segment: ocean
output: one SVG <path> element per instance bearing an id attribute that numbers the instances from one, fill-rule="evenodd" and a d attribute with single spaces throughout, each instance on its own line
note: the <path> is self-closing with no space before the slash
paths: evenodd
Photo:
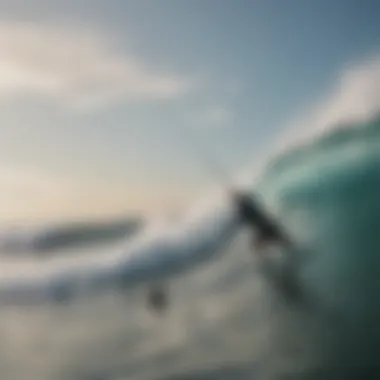
<path id="1" fill-rule="evenodd" d="M 129 289 L 121 288 L 105 293 L 76 298 L 70 302 L 41 304 L 27 302 L 23 305 L 0 304 L 0 378 L 7 380 L 128 380 L 301 379 L 380 379 L 380 301 L 378 296 L 380 287 L 380 197 L 380 121 L 375 119 L 365 124 L 345 126 L 284 153 L 268 162 L 262 176 L 251 188 L 267 209 L 287 228 L 297 245 L 298 262 L 297 274 L 307 301 L 300 305 L 289 304 L 276 289 L 253 255 L 249 236 L 243 230 L 224 248 L 225 252 L 220 258 L 167 283 L 170 304 L 169 310 L 161 315 L 152 315 L 146 307 L 146 288 Z M 0 255 L 3 270 L 11 271 L 21 264 L 24 272 L 37 269 L 41 258 L 38 254 L 32 263 L 28 255 L 18 256 Z M 107 249 L 118 249 L 117 244 L 81 250 L 81 261 L 95 254 L 107 255 Z"/>

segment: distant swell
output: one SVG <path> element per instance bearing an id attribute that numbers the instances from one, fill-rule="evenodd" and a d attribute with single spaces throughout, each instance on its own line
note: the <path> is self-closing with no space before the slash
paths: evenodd
<path id="1" fill-rule="evenodd" d="M 39 255 L 45 254 L 49 255 L 56 251 L 67 250 L 71 248 L 79 248 L 82 246 L 90 246 L 109 242 L 124 239 L 138 232 L 142 227 L 144 223 L 141 218 L 125 218 L 125 219 L 105 221 L 101 222 L 83 222 L 69 223 L 60 225 L 26 229 L 22 227 L 16 227 L 11 230 L 5 231 L 0 235 L 0 253 L 11 255 L 23 254 L 27 255 L 32 253 Z"/>

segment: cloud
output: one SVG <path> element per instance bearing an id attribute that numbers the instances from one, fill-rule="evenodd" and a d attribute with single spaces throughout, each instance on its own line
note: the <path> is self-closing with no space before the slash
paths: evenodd
<path id="1" fill-rule="evenodd" d="M 129 100 L 140 101 L 162 99 L 172 99 L 187 93 L 193 85 L 188 80 L 174 75 L 157 73 L 133 56 L 122 53 L 111 40 L 91 30 L 17 22 L 1 22 L 0 27 L 0 98 L 6 99 L 24 96 L 37 96 L 47 99 L 53 99 L 76 108 L 103 106 L 118 101 Z"/>

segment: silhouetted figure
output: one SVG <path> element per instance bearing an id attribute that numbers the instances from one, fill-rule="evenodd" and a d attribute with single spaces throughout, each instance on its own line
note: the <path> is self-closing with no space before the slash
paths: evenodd
<path id="1" fill-rule="evenodd" d="M 267 244 L 274 243 L 278 243 L 284 247 L 290 247 L 290 241 L 282 229 L 263 212 L 253 198 L 243 193 L 234 193 L 233 197 L 238 208 L 238 212 L 243 223 L 247 224 L 255 230 L 256 234 L 255 243 L 255 247 L 259 249 Z"/>
<path id="2" fill-rule="evenodd" d="M 264 255 L 266 246 L 276 245 L 284 249 L 283 253 L 287 255 L 286 259 L 280 270 L 271 271 L 270 276 L 272 284 L 283 296 L 287 303 L 304 304 L 306 300 L 304 292 L 298 278 L 298 257 L 290 240 L 282 228 L 265 213 L 254 199 L 248 195 L 243 193 L 235 192 L 233 195 L 242 222 L 252 228 L 255 235 L 253 254 Z"/>

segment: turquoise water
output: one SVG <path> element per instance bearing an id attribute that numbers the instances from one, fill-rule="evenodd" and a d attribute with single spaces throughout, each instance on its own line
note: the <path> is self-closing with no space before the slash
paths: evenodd
<path id="1" fill-rule="evenodd" d="M 171 307 L 167 314 L 159 318 L 150 315 L 145 306 L 146 289 L 140 288 L 134 291 L 119 290 L 109 294 L 93 296 L 64 305 L 12 307 L 0 310 L 0 377 L 6 379 L 28 380 L 53 379 L 97 380 L 146 379 L 171 380 L 208 379 L 315 379 L 380 378 L 380 303 L 379 299 L 380 239 L 380 123 L 375 121 L 368 124 L 335 131 L 305 146 L 291 151 L 271 161 L 255 189 L 266 206 L 285 226 L 297 242 L 299 261 L 297 271 L 307 302 L 300 305 L 288 304 L 275 289 L 250 252 L 248 237 L 243 232 L 228 246 L 222 259 L 184 276 L 168 285 Z"/>
<path id="2" fill-rule="evenodd" d="M 324 363 L 332 366 L 373 369 L 380 365 L 380 326 L 378 318 L 380 314 L 380 302 L 378 298 L 380 287 L 380 197 L 380 121 L 376 120 L 365 125 L 347 127 L 330 133 L 306 146 L 290 152 L 272 161 L 260 183 L 259 187 L 263 202 L 279 216 L 301 243 L 301 251 L 305 261 L 301 266 L 301 275 L 304 286 L 315 300 L 315 307 L 320 313 L 325 308 L 326 316 L 321 319 L 322 333 L 329 336 L 321 345 L 320 350 L 324 357 Z"/>

